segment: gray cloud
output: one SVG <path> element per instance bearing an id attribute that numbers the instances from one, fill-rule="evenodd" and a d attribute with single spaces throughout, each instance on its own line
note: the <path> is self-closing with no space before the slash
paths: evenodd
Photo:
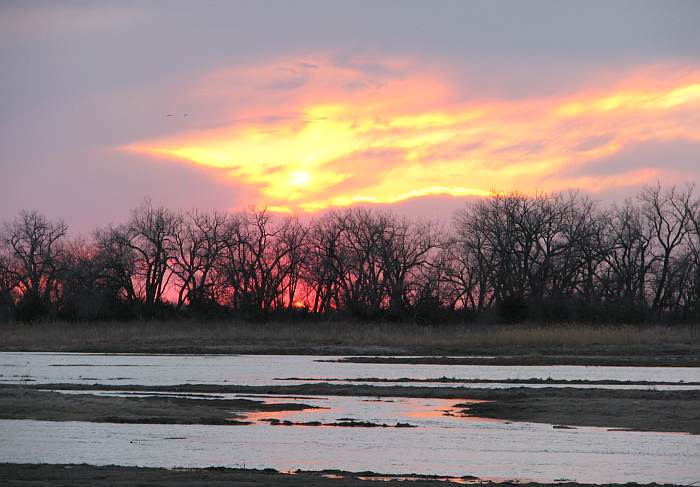
<path id="1" fill-rule="evenodd" d="M 649 168 L 671 171 L 685 171 L 695 173 L 696 178 L 700 169 L 700 141 L 676 140 L 674 141 L 657 141 L 641 143 L 629 146 L 619 152 L 604 158 L 591 161 L 583 165 L 571 166 L 562 176 L 605 176 L 619 174 L 638 169 Z"/>

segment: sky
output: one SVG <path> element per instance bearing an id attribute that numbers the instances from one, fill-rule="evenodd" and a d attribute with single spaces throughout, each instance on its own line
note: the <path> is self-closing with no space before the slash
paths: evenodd
<path id="1" fill-rule="evenodd" d="M 62 218 L 78 233 L 123 220 L 145 198 L 174 209 L 239 209 L 253 206 L 306 216 L 330 208 L 357 205 L 380 207 L 415 216 L 449 218 L 465 201 L 486 196 L 492 191 L 562 191 L 575 188 L 601 201 L 616 201 L 660 180 L 665 186 L 700 182 L 700 1 L 684 1 L 322 1 L 8 1 L 0 2 L 0 220 L 10 219 L 22 209 L 37 209 L 51 218 Z"/>

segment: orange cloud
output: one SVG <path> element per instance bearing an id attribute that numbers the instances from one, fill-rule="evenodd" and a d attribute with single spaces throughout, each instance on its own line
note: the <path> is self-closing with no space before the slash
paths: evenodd
<path id="1" fill-rule="evenodd" d="M 573 186 L 591 190 L 643 183 L 659 176 L 658 169 L 648 168 L 607 177 L 566 178 L 563 173 L 572 167 L 615 154 L 626 146 L 649 141 L 700 140 L 700 71 L 659 70 L 621 75 L 616 83 L 557 96 L 514 100 L 480 99 L 465 102 L 457 77 L 440 68 L 407 60 L 348 59 L 340 60 L 325 56 L 299 63 L 273 63 L 221 71 L 207 76 L 193 88 L 192 95 L 228 107 L 229 122 L 219 127 L 177 134 L 163 139 L 137 142 L 126 149 L 141 153 L 178 159 L 194 165 L 221 170 L 222 175 L 256 188 L 258 196 L 254 204 L 267 204 L 282 211 L 313 210 L 364 202 L 393 203 L 416 197 L 439 194 L 466 196 L 487 194 L 492 188 L 557 190 Z"/>

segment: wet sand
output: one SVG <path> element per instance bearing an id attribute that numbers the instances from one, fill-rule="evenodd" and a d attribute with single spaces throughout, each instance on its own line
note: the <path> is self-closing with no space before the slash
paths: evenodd
<path id="1" fill-rule="evenodd" d="M 273 404 L 247 399 L 201 399 L 178 397 L 112 397 L 87 394 L 64 394 L 57 392 L 30 389 L 19 387 L 14 388 L 2 387 L 0 391 L 0 419 L 28 419 L 52 421 L 74 421 L 151 424 L 198 424 L 221 425 L 246 425 L 252 423 L 242 420 L 247 412 L 271 412 L 309 409 L 313 407 L 297 403 Z"/>
<path id="2" fill-rule="evenodd" d="M 493 402 L 470 404 L 457 404 L 456 407 L 465 407 L 463 413 L 472 416 L 519 421 L 553 424 L 557 427 L 568 426 L 591 426 L 640 431 L 677 432 L 700 434 L 700 411 L 698 398 L 690 399 L 671 398 L 673 399 L 597 397 L 530 397 L 502 399 Z"/>
<path id="3" fill-rule="evenodd" d="M 666 355 L 611 356 L 605 355 L 530 355 L 479 357 L 387 357 L 383 356 L 361 357 L 351 357 L 335 360 L 328 360 L 329 362 L 350 363 L 381 364 L 435 364 L 442 365 L 513 366 L 523 365 L 546 366 L 562 365 L 581 366 L 609 366 L 632 367 L 700 367 L 700 355 L 696 354 Z"/>
<path id="4" fill-rule="evenodd" d="M 281 473 L 272 469 L 259 470 L 247 469 L 214 468 L 198 469 L 175 469 L 105 466 L 33 464 L 0 464 L 0 475 L 3 485 L 10 487 L 89 486 L 110 486 L 115 487 L 135 485 L 173 487 L 197 487 L 222 485 L 267 487 L 287 486 L 292 487 L 336 487 L 407 486 L 407 479 L 412 487 L 443 487 L 468 483 L 489 486 L 500 486 L 517 485 L 523 487 L 532 487 L 550 485 L 574 487 L 591 485 L 568 482 L 559 482 L 555 484 L 494 482 L 480 481 L 473 477 L 454 478 L 452 482 L 448 482 L 446 478 L 409 475 L 387 476 L 370 472 L 351 473 L 331 470 L 316 472 L 297 472 L 293 475 Z M 631 486 L 638 485 L 658 486 L 670 484 L 628 484 L 606 484 Z M 368 477 L 373 480 L 361 480 Z"/>
<path id="5" fill-rule="evenodd" d="M 471 408 L 464 414 L 514 421 L 541 422 L 555 425 L 588 426 L 629 429 L 643 431 L 700 433 L 700 391 L 674 391 L 550 388 L 471 389 L 467 388 L 347 385 L 321 383 L 290 386 L 241 386 L 193 385 L 187 384 L 175 386 L 118 386 L 67 384 L 32 386 L 0 386 L 0 418 L 15 419 L 91 420 L 111 422 L 117 410 L 133 422 L 144 422 L 138 418 L 160 420 L 164 405 L 171 401 L 177 407 L 169 408 L 168 417 L 173 424 L 187 421 L 201 423 L 203 418 L 209 418 L 211 424 L 227 424 L 225 417 L 235 417 L 227 413 L 240 399 L 227 406 L 225 400 L 146 398 L 113 398 L 90 396 L 70 396 L 57 393 L 45 393 L 40 404 L 36 404 L 35 389 L 77 390 L 150 391 L 184 393 L 239 393 L 254 394 L 366 396 L 379 398 L 388 397 L 414 397 L 454 399 L 466 409 Z M 300 409 L 304 405 L 265 405 L 256 401 L 242 402 L 239 407 L 261 408 Z M 135 409 L 118 409 L 113 405 L 136 400 L 128 404 Z M 80 401 L 101 405 L 99 409 L 84 408 Z M 147 413 L 139 409 L 139 405 L 156 405 Z M 491 402 L 479 404 L 465 404 L 471 399 Z"/>
<path id="6" fill-rule="evenodd" d="M 372 377 L 350 378 L 315 378 L 311 377 L 303 378 L 298 377 L 278 378 L 279 381 L 309 381 L 351 383 L 419 383 L 472 384 L 510 384 L 565 385 L 573 387 L 583 385 L 630 386 L 698 386 L 700 382 L 666 381 L 643 381 L 621 380 L 586 380 L 582 379 L 568 380 L 547 378 L 547 379 L 534 378 L 526 379 L 471 379 L 443 376 L 443 377 L 420 379 L 405 377 L 391 379 Z"/>

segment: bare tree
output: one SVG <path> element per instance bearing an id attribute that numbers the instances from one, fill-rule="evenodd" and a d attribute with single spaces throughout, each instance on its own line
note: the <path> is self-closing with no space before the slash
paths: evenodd
<path id="1" fill-rule="evenodd" d="M 100 277 L 109 293 L 115 299 L 122 299 L 129 302 L 134 302 L 140 299 L 138 291 L 136 271 L 136 255 L 135 250 L 126 244 L 125 231 L 124 227 L 108 227 L 96 230 L 94 237 L 96 248 L 95 259 L 100 270 Z"/>
<path id="2" fill-rule="evenodd" d="M 309 228 L 295 218 L 287 218 L 282 225 L 277 239 L 278 255 L 282 257 L 278 260 L 278 280 L 281 292 L 277 295 L 281 298 L 276 307 L 293 307 L 299 305 L 299 295 L 300 287 L 303 287 L 302 280 L 304 264 L 309 255 L 309 251 L 307 239 Z M 302 300 L 302 304 L 308 304 Z"/>
<path id="3" fill-rule="evenodd" d="M 0 317 L 5 318 L 9 318 L 13 310 L 17 296 L 16 295 L 17 288 L 19 284 L 18 273 L 13 270 L 12 261 L 3 245 L 0 245 Z"/>
<path id="4" fill-rule="evenodd" d="M 172 236 L 172 247 L 169 253 L 169 266 L 176 278 L 178 290 L 177 297 L 177 307 L 181 308 L 186 301 L 190 305 L 205 302 L 215 302 L 214 288 L 215 280 L 215 269 L 226 247 L 227 233 L 229 229 L 228 223 L 229 219 L 227 214 L 216 212 L 209 214 L 192 211 L 185 215 Z"/>
<path id="5" fill-rule="evenodd" d="M 444 277 L 446 281 L 453 290 L 450 307 L 468 309 L 479 313 L 491 305 L 495 296 L 493 283 L 495 259 L 495 251 L 490 245 L 488 233 L 484 227 L 484 222 L 480 217 L 485 208 L 479 205 L 466 208 L 457 212 L 454 223 L 455 235 L 451 238 L 445 239 L 442 244 Z"/>
<path id="6" fill-rule="evenodd" d="M 56 288 L 57 278 L 64 264 L 63 259 L 65 250 L 63 241 L 67 231 L 67 226 L 62 221 L 52 222 L 42 215 L 35 211 L 22 211 L 16 219 L 5 224 L 2 240 L 8 251 L 5 258 L 8 262 L 3 265 L 9 284 L 16 282 L 23 301 L 30 303 L 34 306 L 49 306 Z"/>
<path id="7" fill-rule="evenodd" d="M 65 246 L 64 266 L 58 277 L 59 284 L 55 304 L 61 317 L 76 320 L 108 318 L 113 310 L 111 306 L 117 300 L 117 295 L 112 286 L 112 282 L 106 278 L 105 270 L 97 246 L 81 238 L 68 241 Z"/>
<path id="8" fill-rule="evenodd" d="M 700 198 L 688 202 L 690 214 L 690 222 L 688 236 L 688 258 L 689 262 L 688 283 L 686 287 L 685 298 L 686 311 L 697 320 L 700 320 Z"/>
<path id="9" fill-rule="evenodd" d="M 258 211 L 250 210 L 242 213 L 231 220 L 220 270 L 224 285 L 229 291 L 229 300 L 234 309 L 266 318 L 271 311 L 293 305 L 300 277 L 303 248 L 305 241 L 306 231 L 295 218 L 276 219 L 266 209 Z"/>
<path id="10" fill-rule="evenodd" d="M 421 270 L 427 267 L 433 254 L 437 247 L 437 237 L 434 223 L 427 221 L 419 222 L 397 217 L 390 214 L 384 214 L 386 222 L 379 246 L 383 271 L 383 281 L 389 301 L 388 305 L 389 311 L 393 317 L 404 317 L 419 290 L 420 282 Z"/>
<path id="11" fill-rule="evenodd" d="M 665 192 L 658 183 L 655 187 L 648 187 L 643 190 L 639 197 L 642 204 L 642 211 L 652 230 L 652 249 L 654 257 L 654 265 L 656 273 L 653 285 L 652 311 L 657 312 L 668 306 L 672 291 L 670 284 L 675 280 L 673 273 L 678 256 L 678 252 L 686 242 L 692 221 L 691 203 L 693 196 L 693 188 L 689 187 L 683 192 L 674 187 Z"/>
<path id="12" fill-rule="evenodd" d="M 174 242 L 176 233 L 181 220 L 180 215 L 162 207 L 154 208 L 150 200 L 145 200 L 141 206 L 132 211 L 131 218 L 127 224 L 111 229 L 110 234 L 111 244 L 120 247 L 117 254 L 133 258 L 135 283 L 131 282 L 133 287 L 139 286 L 141 290 L 140 295 L 145 304 L 149 306 L 163 301 L 163 297 L 170 277 L 168 265 L 171 251 L 175 246 Z"/>
<path id="13" fill-rule="evenodd" d="M 451 229 L 438 228 L 434 223 L 403 218 L 389 212 L 358 208 L 330 210 L 307 225 L 295 218 L 276 216 L 265 210 L 250 210 L 235 214 L 190 212 L 183 215 L 145 202 L 132 212 L 129 222 L 96 230 L 91 241 L 66 241 L 66 224 L 50 221 L 35 212 L 22 212 L 14 221 L 5 224 L 0 235 L 0 312 L 30 319 L 48 311 L 76 319 L 133 315 L 161 302 L 174 302 L 174 310 L 204 302 L 245 316 L 265 318 L 299 305 L 316 314 L 346 313 L 362 319 L 409 319 L 433 321 L 460 318 L 497 309 L 506 320 L 538 319 L 697 319 L 700 315 L 700 202 L 692 187 L 664 189 L 659 185 L 643 189 L 636 199 L 605 209 L 576 192 L 539 194 L 499 193 L 476 201 L 456 213 Z"/>
<path id="14" fill-rule="evenodd" d="M 324 314 L 340 308 L 341 281 L 347 272 L 348 260 L 340 243 L 345 231 L 345 214 L 337 211 L 332 211 L 313 222 L 308 235 L 308 252 L 302 269 L 303 277 L 311 291 L 313 298 L 311 309 L 314 313 Z"/>
<path id="15" fill-rule="evenodd" d="M 340 242 L 341 254 L 345 259 L 345 272 L 340 277 L 342 305 L 349 311 L 354 314 L 365 317 L 378 317 L 388 298 L 384 281 L 384 264 L 381 247 L 385 232 L 389 223 L 386 215 L 359 208 L 347 210 L 344 216 L 345 226 Z"/>
<path id="16" fill-rule="evenodd" d="M 650 262 L 650 248 L 653 230 L 645 219 L 639 208 L 628 203 L 622 207 L 614 209 L 607 230 L 610 239 L 608 246 L 610 250 L 605 258 L 608 268 L 604 282 L 607 298 L 629 310 L 641 313 L 647 307 L 646 285 Z"/>

